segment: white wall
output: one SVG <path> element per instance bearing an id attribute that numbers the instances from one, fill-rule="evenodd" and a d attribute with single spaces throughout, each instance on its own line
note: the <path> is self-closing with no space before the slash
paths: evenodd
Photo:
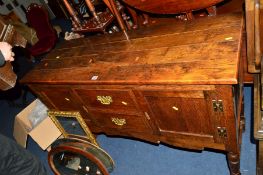
<path id="1" fill-rule="evenodd" d="M 6 7 L 6 6 L 9 2 L 9 0 L 2 0 L 2 1 L 4 4 L 5 5 L 1 5 L 0 8 L 0 14 L 6 15 L 7 14 L 10 12 Z"/>

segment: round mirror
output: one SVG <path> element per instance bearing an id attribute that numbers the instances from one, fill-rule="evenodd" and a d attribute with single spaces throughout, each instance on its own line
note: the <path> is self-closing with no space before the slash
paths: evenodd
<path id="1" fill-rule="evenodd" d="M 90 143 L 85 141 L 81 141 L 78 139 L 59 139 L 54 143 L 50 152 L 49 153 L 48 158 L 49 164 L 51 168 L 56 175 L 73 175 L 71 174 L 78 175 L 109 175 L 109 172 L 112 172 L 114 167 L 114 163 L 110 156 L 103 150 L 99 147 Z"/>

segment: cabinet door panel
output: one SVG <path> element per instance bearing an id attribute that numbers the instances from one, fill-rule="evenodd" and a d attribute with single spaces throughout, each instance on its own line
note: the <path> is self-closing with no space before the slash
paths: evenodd
<path id="1" fill-rule="evenodd" d="M 146 93 L 147 95 L 145 97 L 152 111 L 160 131 L 165 132 L 178 132 L 198 134 L 203 134 L 208 135 L 212 134 L 211 132 L 210 117 L 206 99 L 202 93 L 190 92 L 155 92 L 157 93 L 151 92 L 153 93 Z"/>

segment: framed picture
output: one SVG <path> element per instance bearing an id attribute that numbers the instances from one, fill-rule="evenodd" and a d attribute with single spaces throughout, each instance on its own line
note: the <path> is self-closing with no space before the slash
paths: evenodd
<path id="1" fill-rule="evenodd" d="M 75 111 L 48 111 L 48 115 L 62 133 L 64 137 L 68 138 L 71 137 L 87 139 L 90 142 L 96 145 L 98 145 L 95 138 L 86 124 L 79 112 Z"/>

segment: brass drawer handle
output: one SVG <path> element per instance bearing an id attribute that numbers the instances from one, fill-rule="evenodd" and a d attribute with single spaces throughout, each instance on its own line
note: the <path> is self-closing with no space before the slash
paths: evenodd
<path id="1" fill-rule="evenodd" d="M 112 121 L 115 125 L 122 126 L 126 124 L 126 119 L 115 118 L 111 118 Z"/>
<path id="2" fill-rule="evenodd" d="M 101 104 L 106 105 L 110 105 L 113 101 L 111 96 L 97 96 L 97 102 L 98 100 Z"/>

